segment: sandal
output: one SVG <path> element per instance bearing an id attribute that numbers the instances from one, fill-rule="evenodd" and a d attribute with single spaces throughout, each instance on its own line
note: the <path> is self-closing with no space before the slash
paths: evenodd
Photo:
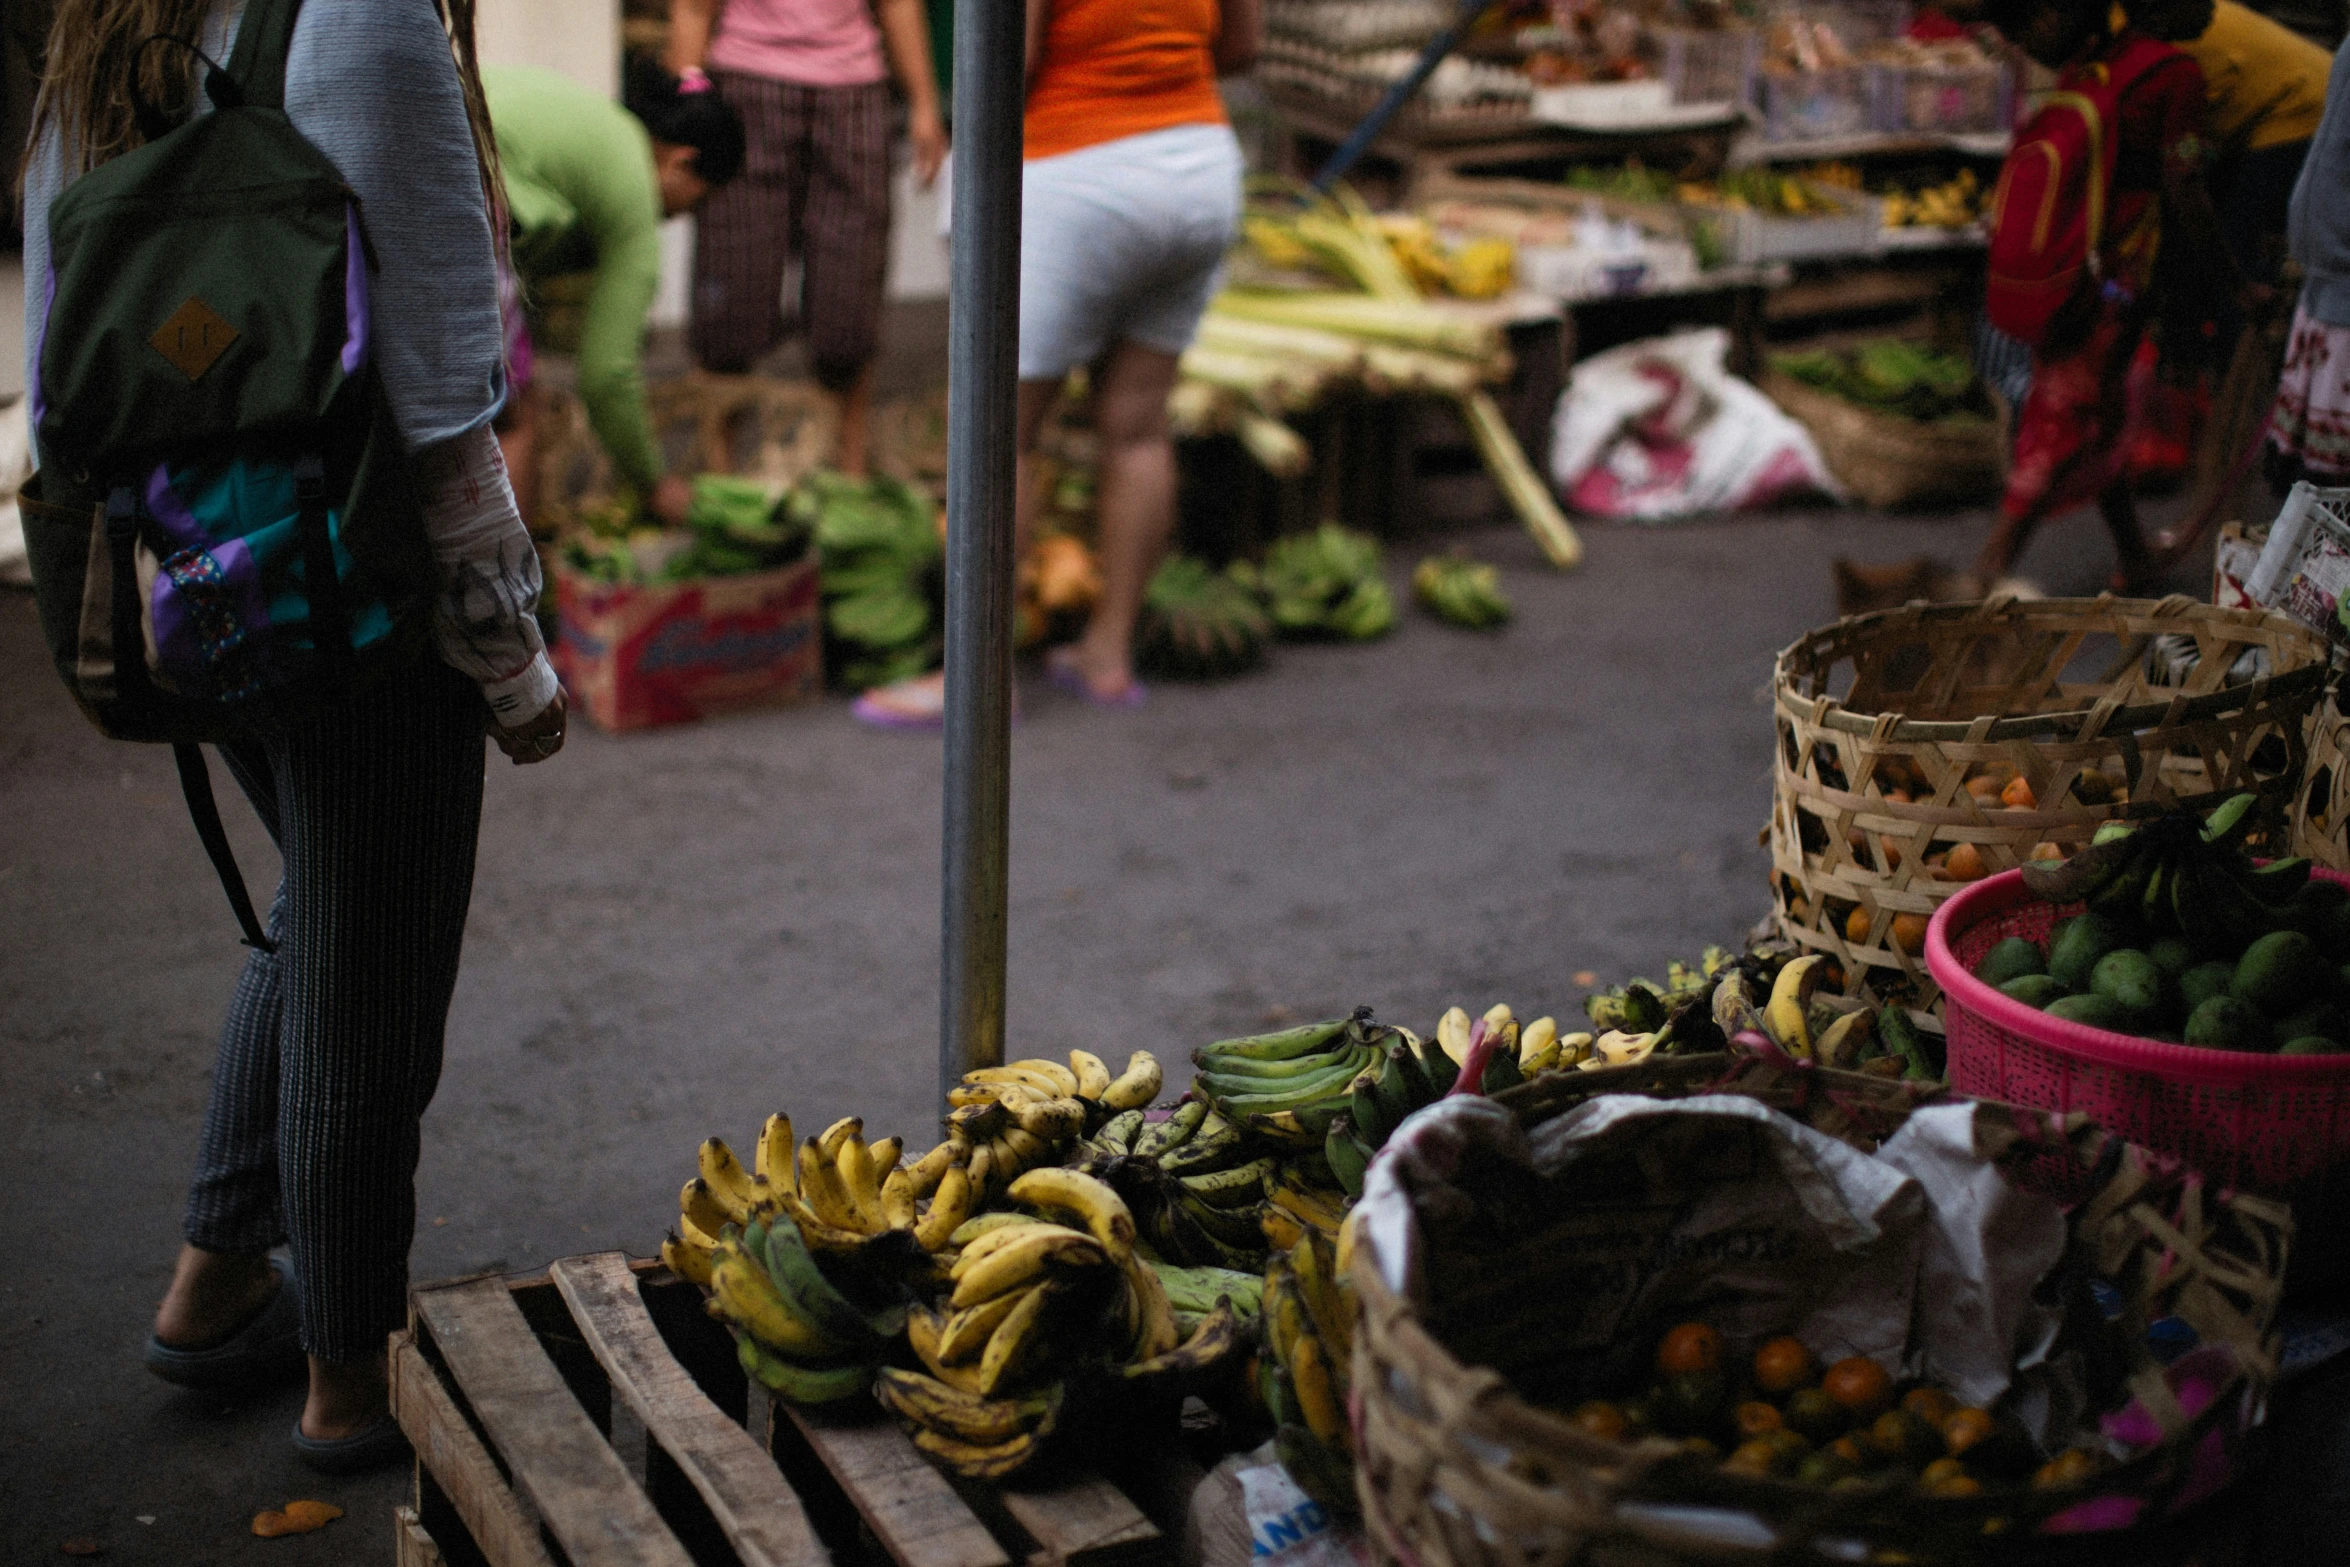
<path id="1" fill-rule="evenodd" d="M 298 1282 L 289 1265 L 271 1261 L 280 1283 L 268 1301 L 224 1340 L 202 1349 L 175 1348 L 151 1334 L 143 1356 L 147 1368 L 160 1378 L 179 1386 L 205 1391 L 236 1390 L 288 1380 L 306 1371 L 306 1360 L 299 1343 L 300 1293 Z"/>
<path id="2" fill-rule="evenodd" d="M 1107 695 L 1098 692 L 1073 661 L 1059 656 L 1047 655 L 1045 669 L 1048 682 L 1057 689 L 1081 698 L 1091 706 L 1104 709 L 1136 709 L 1148 702 L 1148 691 L 1142 682 L 1130 678 L 1120 691 Z"/>
<path id="3" fill-rule="evenodd" d="M 297 1419 L 291 1435 L 296 1455 L 315 1472 L 335 1476 L 351 1475 L 386 1466 L 406 1458 L 412 1450 L 395 1417 L 388 1413 L 349 1436 L 329 1439 L 307 1437 Z"/>

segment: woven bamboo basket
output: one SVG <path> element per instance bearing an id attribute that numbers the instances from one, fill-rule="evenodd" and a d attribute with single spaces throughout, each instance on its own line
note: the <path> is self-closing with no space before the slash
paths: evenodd
<path id="1" fill-rule="evenodd" d="M 1881 509 L 1974 503 L 1997 496 L 2006 468 L 2006 418 L 1952 427 L 1871 411 L 1815 389 L 1776 369 L 1766 370 L 1758 383 L 1769 397 L 1811 432 L 1829 469 L 1862 504 Z"/>
<path id="2" fill-rule="evenodd" d="M 1788 940 L 1838 961 L 1846 993 L 1928 1009 L 1940 999 L 1923 963 L 1923 920 L 1961 885 L 1927 862 L 1947 846 L 1970 845 L 1985 875 L 2020 865 L 2044 844 L 2070 854 L 2105 820 L 2148 817 L 2177 806 L 2204 808 L 2242 790 L 2261 795 L 2260 829 L 2280 837 L 2303 774 L 2306 726 L 2327 682 L 2325 641 L 2279 612 L 2221 609 L 2179 596 L 2154 601 L 2101 598 L 1918 605 L 1848 619 L 1806 637 L 1781 653 L 1774 669 L 1774 803 L 1769 831 L 1778 930 Z M 2035 804 L 2017 809 L 1969 793 L 1966 781 L 1978 772 L 2024 779 Z"/>
<path id="3" fill-rule="evenodd" d="M 2314 710 L 2308 729 L 2304 781 L 2292 804 L 2290 851 L 2329 869 L 2350 872 L 2350 717 L 2343 714 L 2338 687 Z"/>
<path id="4" fill-rule="evenodd" d="M 2008 1110 L 2016 1137 L 2001 1164 L 2011 1179 L 2067 1205 L 2075 1254 L 2125 1291 L 2125 1320 L 2136 1326 L 2175 1313 L 2233 1356 L 2236 1378 L 2192 1420 L 2166 1408 L 2168 1435 L 2150 1450 L 2069 1490 L 1988 1489 L 1974 1498 L 1928 1498 L 1906 1483 L 1836 1491 L 1732 1472 L 1661 1437 L 1626 1444 L 1590 1434 L 1557 1411 L 1526 1402 L 1496 1370 L 1461 1363 L 1381 1281 L 1372 1238 L 1359 1239 L 1351 1273 L 1363 1306 L 1353 1362 L 1357 1495 L 1373 1557 L 1384 1567 L 1546 1567 L 1821 1561 L 1982 1562 L 2047 1544 L 2039 1525 L 2063 1513 L 2063 1524 L 2127 1516 L 2149 1524 L 2224 1479 L 2264 1406 L 2280 1346 L 2271 1326 L 2293 1225 L 2281 1202 L 2211 1190 L 2195 1175 L 2119 1142 L 2081 1120 Z M 1604 1074 L 1604 1085 L 1553 1075 L 1499 1097 L 1533 1126 L 1604 1090 L 1669 1096 L 1726 1091 L 1748 1095 L 1868 1151 L 1937 1090 L 1842 1072 L 1794 1071 L 1717 1056 L 1680 1058 Z M 2143 1358 L 2125 1383 L 2144 1400 L 2160 1373 Z M 1430 1262 L 1432 1276 L 1475 1263 L 1448 1255 Z"/>

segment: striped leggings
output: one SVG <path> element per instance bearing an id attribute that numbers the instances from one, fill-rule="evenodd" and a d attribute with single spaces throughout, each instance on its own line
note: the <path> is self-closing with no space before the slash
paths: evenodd
<path id="1" fill-rule="evenodd" d="M 205 1250 L 253 1255 L 288 1240 L 303 1288 L 301 1338 L 305 1352 L 332 1361 L 357 1361 L 376 1353 L 404 1317 L 420 1120 L 434 1092 L 470 896 L 483 787 L 482 706 L 477 688 L 435 660 L 371 688 L 331 715 L 270 738 L 222 745 L 222 756 L 281 851 L 284 870 L 267 922 L 278 952 L 249 955 L 224 1026 L 184 1235 Z"/>
<path id="2" fill-rule="evenodd" d="M 708 371 L 744 372 L 783 338 L 782 284 L 786 263 L 796 253 L 803 266 L 800 313 L 814 375 L 828 390 L 846 390 L 876 353 L 890 229 L 891 98 L 885 84 L 821 88 L 724 71 L 711 73 L 720 93 L 744 118 L 748 148 L 743 172 L 706 198 L 697 220 L 688 342 L 697 361 Z"/>

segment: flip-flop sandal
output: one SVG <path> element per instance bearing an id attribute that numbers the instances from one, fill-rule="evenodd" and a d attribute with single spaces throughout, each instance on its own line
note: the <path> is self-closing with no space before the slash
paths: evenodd
<path id="1" fill-rule="evenodd" d="M 205 1391 L 235 1390 L 289 1380 L 307 1369 L 299 1341 L 300 1292 L 297 1278 L 289 1266 L 272 1261 L 280 1285 L 270 1298 L 246 1323 L 220 1343 L 203 1349 L 174 1348 L 151 1334 L 143 1358 L 151 1373 L 175 1385 Z"/>
<path id="2" fill-rule="evenodd" d="M 1130 678 L 1125 687 L 1116 694 L 1105 696 L 1096 691 L 1077 667 L 1048 657 L 1045 668 L 1048 683 L 1058 690 L 1077 696 L 1098 709 L 1127 710 L 1143 707 L 1148 701 L 1148 690 L 1142 682 Z"/>
<path id="3" fill-rule="evenodd" d="M 894 687 L 879 687 L 861 694 L 852 705 L 852 714 L 858 721 L 880 728 L 935 732 L 944 729 L 943 692 L 940 707 L 936 711 L 910 709 L 893 705 L 884 694 Z M 1021 706 L 1015 689 L 1010 722 L 1016 726 L 1022 721 Z"/>
<path id="4" fill-rule="evenodd" d="M 333 1476 L 351 1475 L 379 1468 L 406 1459 L 412 1450 L 394 1415 L 387 1414 L 347 1437 L 328 1439 L 311 1438 L 302 1431 L 298 1418 L 291 1433 L 296 1455 L 315 1472 Z"/>

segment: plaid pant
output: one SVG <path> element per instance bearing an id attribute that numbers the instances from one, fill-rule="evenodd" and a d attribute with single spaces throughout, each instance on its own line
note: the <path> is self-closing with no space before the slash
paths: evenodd
<path id="1" fill-rule="evenodd" d="M 786 263 L 796 253 L 803 264 L 800 313 L 816 378 L 828 389 L 843 390 L 857 379 L 875 352 L 889 247 L 891 100 L 885 84 L 838 87 L 807 86 L 736 72 L 713 72 L 713 82 L 744 119 L 748 154 L 743 173 L 711 194 L 699 212 L 688 340 L 699 364 L 714 372 L 743 372 L 781 341 L 786 328 L 781 291 Z"/>
<path id="2" fill-rule="evenodd" d="M 302 1347 L 330 1361 L 372 1356 L 404 1319 L 420 1120 L 434 1092 L 470 896 L 483 784 L 482 706 L 477 688 L 435 659 L 372 686 L 330 713 L 268 738 L 232 741 L 219 750 L 283 855 L 283 874 L 267 923 L 278 952 L 250 954 L 224 1024 L 184 1236 L 205 1250 L 254 1254 L 289 1239 L 302 1288 Z"/>

